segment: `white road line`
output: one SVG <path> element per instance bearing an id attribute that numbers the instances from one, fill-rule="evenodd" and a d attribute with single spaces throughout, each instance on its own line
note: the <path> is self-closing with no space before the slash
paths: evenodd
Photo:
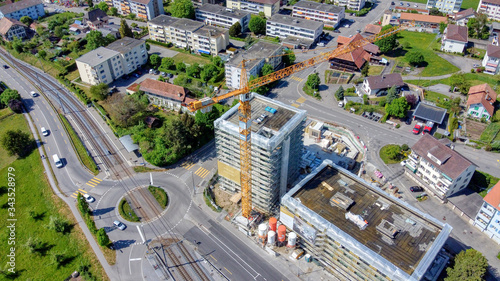
<path id="1" fill-rule="evenodd" d="M 145 239 L 142 233 L 139 225 L 136 225 L 138 231 L 140 235 L 143 242 L 144 243 L 145 243 Z"/>
<path id="2" fill-rule="evenodd" d="M 128 260 L 130 261 L 139 261 L 143 259 L 141 258 L 135 258 L 133 259 Z"/>
<path id="3" fill-rule="evenodd" d="M 130 261 L 132 260 L 131 257 L 132 252 L 134 245 L 132 245 L 130 249 L 129 258 L 129 274 L 132 275 Z"/>

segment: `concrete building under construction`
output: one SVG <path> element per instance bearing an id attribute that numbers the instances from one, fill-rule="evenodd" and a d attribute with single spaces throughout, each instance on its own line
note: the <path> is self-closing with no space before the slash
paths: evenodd
<path id="1" fill-rule="evenodd" d="M 251 157 L 252 191 L 252 207 L 267 213 L 279 203 L 279 199 L 286 193 L 287 187 L 298 177 L 303 146 L 303 132 L 306 115 L 305 111 L 253 93 L 254 97 L 250 100 L 252 121 L 251 144 L 252 153 Z M 241 191 L 240 182 L 240 159 L 238 106 L 234 106 L 214 122 L 220 187 L 224 190 L 236 193 Z"/>
<path id="2" fill-rule="evenodd" d="M 374 187 L 350 172 L 334 164 L 329 160 L 325 160 L 319 167 L 290 190 L 281 200 L 280 221 L 300 237 L 298 245 L 318 260 L 341 280 L 435 280 L 447 262 L 440 262 L 440 252 L 451 231 L 451 227 L 401 201 L 390 196 L 379 188 Z"/>

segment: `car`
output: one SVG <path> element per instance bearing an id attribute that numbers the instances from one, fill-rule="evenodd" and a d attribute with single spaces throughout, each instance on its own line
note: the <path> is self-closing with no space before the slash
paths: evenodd
<path id="1" fill-rule="evenodd" d="M 175 76 L 171 73 L 167 73 L 167 77 L 169 78 L 173 78 Z"/>
<path id="2" fill-rule="evenodd" d="M 473 64 L 473 68 L 476 68 L 480 66 L 477 64 Z"/>
<path id="3" fill-rule="evenodd" d="M 407 7 L 410 7 L 410 3 L 407 3 Z"/>
<path id="4" fill-rule="evenodd" d="M 161 72 L 161 76 L 166 77 L 166 73 L 165 72 Z"/>
<path id="5" fill-rule="evenodd" d="M 48 130 L 47 131 L 45 127 L 41 127 L 41 132 L 43 136 L 48 136 L 49 135 L 49 131 Z"/>
<path id="6" fill-rule="evenodd" d="M 404 6 L 403 2 L 400 2 L 399 4 L 400 6 Z"/>
<path id="7" fill-rule="evenodd" d="M 343 101 L 339 101 L 338 105 L 339 107 L 343 107 L 344 106 Z"/>
<path id="8" fill-rule="evenodd" d="M 37 97 L 38 95 L 36 92 L 32 91 L 31 90 L 30 95 L 33 97 Z"/>
<path id="9" fill-rule="evenodd" d="M 345 28 L 349 28 L 350 25 L 346 24 L 344 26 Z"/>
<path id="10" fill-rule="evenodd" d="M 117 220 L 116 219 L 113 223 L 113 225 L 123 231 L 124 229 L 125 231 L 126 225 L 121 222 Z"/>
<path id="11" fill-rule="evenodd" d="M 160 73 L 158 70 L 155 70 L 154 74 L 157 75 Z"/>
<path id="12" fill-rule="evenodd" d="M 429 133 L 431 132 L 434 125 L 434 122 L 430 121 L 428 121 L 425 125 L 423 130 L 423 134 Z"/>
<path id="13" fill-rule="evenodd" d="M 338 30 L 333 30 L 334 33 L 342 33 Z"/>
<path id="14" fill-rule="evenodd" d="M 415 126 L 412 131 L 413 133 L 413 134 L 417 135 L 419 134 L 423 124 L 419 122 L 415 125 Z"/>
<path id="15" fill-rule="evenodd" d="M 361 30 L 359 29 L 355 30 L 358 32 L 356 33 L 361 33 Z"/>
<path id="16" fill-rule="evenodd" d="M 324 47 L 325 45 L 325 43 L 321 42 L 320 41 L 317 45 L 320 47 Z"/>
<path id="17" fill-rule="evenodd" d="M 408 117 L 405 122 L 405 124 L 410 125 L 411 125 L 412 121 L 412 118 L 410 117 Z"/>
<path id="18" fill-rule="evenodd" d="M 87 203 L 93 203 L 95 200 L 95 198 L 88 194 L 83 194 L 83 196 L 85 199 Z"/>
<path id="19" fill-rule="evenodd" d="M 154 69 L 150 69 L 149 72 L 149 74 L 154 74 L 155 72 L 155 70 Z"/>
<path id="20" fill-rule="evenodd" d="M 8 69 L 10 67 L 7 65 L 3 65 L 4 70 L 5 69 Z"/>
<path id="21" fill-rule="evenodd" d="M 141 76 L 140 75 L 136 73 L 132 74 L 137 78 Z"/>
<path id="22" fill-rule="evenodd" d="M 395 2 L 391 2 L 391 5 L 395 5 Z"/>
<path id="23" fill-rule="evenodd" d="M 142 75 L 142 72 L 139 70 L 138 69 L 136 73 L 139 75 Z"/>
<path id="24" fill-rule="evenodd" d="M 423 188 L 419 186 L 412 186 L 411 188 L 410 186 L 410 191 L 413 192 L 419 192 L 423 191 Z"/>
<path id="25" fill-rule="evenodd" d="M 419 6 L 416 4 L 414 4 L 414 7 L 417 8 Z"/>

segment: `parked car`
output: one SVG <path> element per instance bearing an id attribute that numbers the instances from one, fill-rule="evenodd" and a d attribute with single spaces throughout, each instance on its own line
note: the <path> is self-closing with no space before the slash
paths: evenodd
<path id="1" fill-rule="evenodd" d="M 413 192 L 419 192 L 423 191 L 423 188 L 419 186 L 412 186 L 411 188 L 410 186 L 410 191 Z"/>
<path id="2" fill-rule="evenodd" d="M 345 28 L 349 28 L 350 25 L 349 24 L 345 24 L 344 26 Z"/>
<path id="3" fill-rule="evenodd" d="M 117 220 L 116 219 L 113 223 L 113 225 L 121 230 L 124 230 L 126 227 L 126 225 Z"/>
<path id="4" fill-rule="evenodd" d="M 174 75 L 170 73 L 167 73 L 167 77 L 169 78 L 173 78 Z"/>
<path id="5" fill-rule="evenodd" d="M 344 106 L 343 101 L 339 101 L 338 104 L 339 107 L 343 107 Z"/>
<path id="6" fill-rule="evenodd" d="M 142 72 L 139 70 L 136 71 L 137 74 L 142 75 Z"/>
<path id="7" fill-rule="evenodd" d="M 417 135 L 419 134 L 421 129 L 423 125 L 422 123 L 418 122 L 415 126 L 412 131 L 413 133 L 413 134 Z"/>
<path id="8" fill-rule="evenodd" d="M 414 7 L 417 8 L 419 6 L 416 4 L 414 4 Z"/>
<path id="9" fill-rule="evenodd" d="M 37 97 L 38 95 L 36 92 L 32 91 L 31 90 L 30 95 L 33 97 Z"/>
<path id="10" fill-rule="evenodd" d="M 357 29 L 357 33 L 361 33 L 361 30 L 359 29 Z"/>
<path id="11" fill-rule="evenodd" d="M 398 3 L 401 5 L 399 6 L 404 6 L 403 2 Z"/>
<path id="12" fill-rule="evenodd" d="M 154 69 L 150 69 L 149 72 L 149 74 L 154 74 L 155 72 L 155 70 Z"/>
<path id="13" fill-rule="evenodd" d="M 333 30 L 334 33 L 342 33 L 338 30 Z"/>
<path id="14" fill-rule="evenodd" d="M 7 65 L 3 65 L 4 69 L 8 69 L 10 67 Z"/>
<path id="15" fill-rule="evenodd" d="M 320 41 L 317 45 L 320 47 L 324 47 L 325 45 L 325 43 L 321 42 Z"/>
<path id="16" fill-rule="evenodd" d="M 412 119 L 413 118 L 409 117 L 405 120 L 405 124 L 410 125 L 411 125 L 412 121 Z"/>
<path id="17" fill-rule="evenodd" d="M 391 5 L 395 5 L 395 2 L 391 2 Z"/>
<path id="18" fill-rule="evenodd" d="M 431 132 L 434 125 L 434 122 L 430 121 L 428 121 L 425 125 L 423 130 L 423 134 L 429 133 Z"/>
<path id="19" fill-rule="evenodd" d="M 407 3 L 407 7 L 410 7 L 410 3 Z"/>
<path id="20" fill-rule="evenodd" d="M 165 72 L 161 72 L 161 76 L 166 77 L 166 73 Z"/>
<path id="21" fill-rule="evenodd" d="M 95 200 L 95 198 L 88 194 L 83 194 L 83 196 L 86 201 L 86 202 L 91 203 L 93 203 Z"/>

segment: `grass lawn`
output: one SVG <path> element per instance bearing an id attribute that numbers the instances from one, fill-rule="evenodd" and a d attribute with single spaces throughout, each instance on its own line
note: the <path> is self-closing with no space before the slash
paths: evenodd
<path id="1" fill-rule="evenodd" d="M 472 178 L 468 186 L 471 189 L 477 192 L 484 198 L 488 192 L 499 180 L 499 179 L 486 173 L 476 170 L 474 173 Z"/>
<path id="2" fill-rule="evenodd" d="M 384 66 L 370 65 L 369 68 L 368 76 L 375 76 L 380 75 L 380 74 L 384 68 Z"/>
<path id="3" fill-rule="evenodd" d="M 157 172 L 162 172 L 167 170 L 165 169 L 153 169 L 148 167 L 142 166 L 134 166 L 133 169 L 136 173 L 140 173 Z"/>
<path id="4" fill-rule="evenodd" d="M 465 73 L 466 78 L 471 84 L 471 86 L 487 83 L 493 88 L 497 85 L 500 85 L 499 80 L 500 82 L 500 75 L 490 75 L 482 73 Z M 450 85 L 449 77 L 444 79 L 432 80 L 405 80 L 405 82 L 417 85 L 424 87 L 440 84 Z"/>
<path id="5" fill-rule="evenodd" d="M 165 209 L 168 204 L 168 196 L 165 191 L 161 188 L 153 186 L 149 186 L 148 189 L 158 202 L 163 209 Z"/>
<path id="6" fill-rule="evenodd" d="M 31 133 L 27 126 L 25 124 L 25 120 L 22 114 L 16 114 L 6 117 L 0 121 L 0 136 L 4 136 L 8 130 L 15 130 L 20 129 L 24 132 Z M 16 159 L 16 156 L 9 156 L 6 150 L 0 148 L 0 169 L 4 169 L 6 167 Z M 8 107 L 4 109 L 0 110 L 0 115 L 6 115 L 12 112 Z"/>
<path id="7" fill-rule="evenodd" d="M 70 80 L 71 81 L 72 81 L 77 78 L 80 77 L 79 71 L 77 70 L 73 70 L 75 71 L 69 72 L 66 76 L 66 78 Z"/>
<path id="8" fill-rule="evenodd" d="M 37 20 L 40 22 L 48 22 L 52 20 L 54 20 L 58 18 L 75 18 L 79 15 L 77 13 L 69 12 L 65 12 L 63 13 L 58 13 L 44 18 Z"/>
<path id="9" fill-rule="evenodd" d="M 396 164 L 408 158 L 405 155 L 401 154 L 401 147 L 398 145 L 394 144 L 390 144 L 385 146 L 380 149 L 379 154 L 380 157 L 384 163 L 389 164 Z M 398 149 L 399 151 L 397 158 L 398 159 L 391 159 L 393 158 L 389 157 L 388 152 L 393 149 Z"/>
<path id="10" fill-rule="evenodd" d="M 439 103 L 443 101 L 445 100 L 443 99 L 450 99 L 449 97 L 443 94 L 431 91 L 425 91 L 424 96 L 425 96 L 425 100 L 430 101 L 435 103 Z"/>
<path id="11" fill-rule="evenodd" d="M 14 114 L 9 108 L 3 108 L 5 109 L 1 109 L 0 112 L 0 119 L 4 117 L 5 116 L 9 115 Z"/>
<path id="12" fill-rule="evenodd" d="M 477 10 L 478 5 L 480 1 L 478 0 L 465 0 L 462 2 L 461 9 L 464 10 L 470 8 L 474 8 L 472 9 Z"/>
<path id="13" fill-rule="evenodd" d="M 125 220 L 133 222 L 139 222 L 140 220 L 130 206 L 125 198 L 124 198 L 120 201 L 119 206 L 119 212 L 120 214 Z"/>
<path id="14" fill-rule="evenodd" d="M 0 194 L 0 217 L 4 218 L 0 223 L 1 234 L 4 247 L 0 247 L 0 262 L 2 269 L 6 269 L 7 255 L 11 247 L 15 247 L 15 258 L 17 276 L 11 276 L 18 280 L 64 280 L 81 265 L 90 266 L 90 273 L 98 280 L 109 280 L 86 239 L 67 205 L 54 194 L 47 181 L 40 157 L 36 149 L 23 159 L 5 158 L 5 151 L 0 147 L 0 157 L 2 164 L 0 171 L 0 186 L 2 186 Z M 8 198 L 15 198 L 15 209 L 13 218 L 17 219 L 15 223 L 15 245 L 7 245 L 7 238 L 10 232 L 7 228 L 9 211 Z M 29 131 L 22 115 L 15 115 L 0 121 L 0 130 L 7 128 L 18 128 L 24 131 Z M 69 232 L 64 234 L 45 228 L 52 216 L 60 217 L 71 225 Z M 14 196 L 10 197 L 7 189 L 9 166 L 16 170 L 10 172 L 14 175 L 16 187 Z M 34 253 L 30 253 L 24 245 L 30 237 L 38 239 L 42 242 Z M 55 255 L 63 255 L 63 260 L 58 267 L 53 261 Z M 11 279 L 2 275 L 2 280 Z M 92 280 L 87 275 L 84 280 Z"/>
<path id="15" fill-rule="evenodd" d="M 405 2 L 411 2 L 425 4 L 427 3 L 427 0 L 409 0 Z M 393 1 L 398 5 L 399 5 L 399 2 L 397 1 Z"/>
<path id="16" fill-rule="evenodd" d="M 500 122 L 493 122 L 488 125 L 481 135 L 480 140 L 485 142 L 490 143 L 491 141 L 498 140 L 500 141 Z M 496 138 L 495 136 L 496 134 Z"/>
<path id="17" fill-rule="evenodd" d="M 175 63 L 182 62 L 183 62 L 188 65 L 193 65 L 191 64 L 197 63 L 201 65 L 209 64 L 210 62 L 211 61 L 207 58 L 184 53 L 177 53 L 173 58 L 175 62 Z"/>

